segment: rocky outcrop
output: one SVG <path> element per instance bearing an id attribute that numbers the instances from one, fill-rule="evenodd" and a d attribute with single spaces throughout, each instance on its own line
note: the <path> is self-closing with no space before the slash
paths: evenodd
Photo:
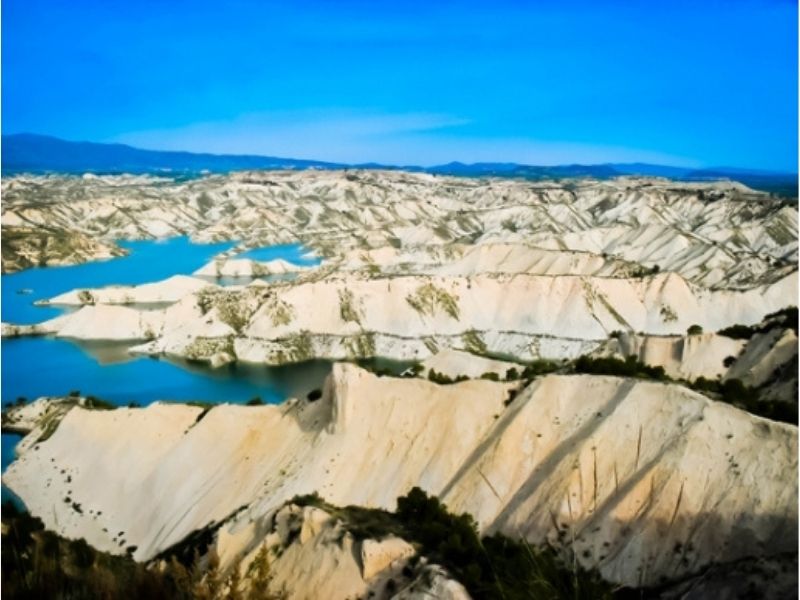
<path id="1" fill-rule="evenodd" d="M 98 548 L 119 552 L 129 547 L 137 559 L 151 558 L 200 528 L 222 523 L 216 540 L 225 561 L 257 547 L 266 538 L 264 520 L 294 495 L 315 492 L 335 505 L 394 508 L 395 499 L 416 485 L 440 497 L 453 512 L 474 514 L 481 531 L 523 536 L 535 544 L 572 545 L 581 564 L 598 570 L 609 580 L 633 586 L 655 585 L 688 576 L 714 563 L 727 563 L 754 555 L 767 557 L 797 550 L 797 428 L 759 418 L 676 385 L 610 377 L 547 375 L 512 397 L 513 384 L 473 381 L 443 386 L 420 380 L 377 377 L 355 367 L 336 364 L 321 399 L 260 407 L 220 406 L 207 411 L 189 406 L 163 405 L 99 413 L 73 408 L 50 437 L 22 455 L 8 470 L 4 480 L 48 526 L 69 537 L 83 537 Z"/>
<path id="2" fill-rule="evenodd" d="M 512 368 L 518 373 L 524 368 L 516 363 L 491 359 L 478 356 L 466 352 L 455 350 L 443 350 L 422 362 L 422 376 L 428 376 L 433 371 L 452 379 L 463 377 L 471 379 L 476 379 L 486 374 L 496 375 L 500 380 L 505 379 Z"/>
<path id="3" fill-rule="evenodd" d="M 313 267 L 297 265 L 282 259 L 275 259 L 268 261 L 257 261 L 250 259 L 220 258 L 205 265 L 195 272 L 194 276 L 213 277 L 231 277 L 238 278 L 259 277 L 269 275 L 281 275 L 306 271 Z"/>
<path id="4" fill-rule="evenodd" d="M 643 279 L 618 279 L 566 276 L 552 277 L 525 275 L 506 276 L 442 277 L 405 276 L 385 279 L 355 276 L 330 277 L 274 286 L 255 285 L 244 288 L 202 288 L 161 311 L 116 305 L 119 298 L 162 297 L 167 294 L 109 288 L 66 294 L 63 300 L 89 298 L 95 303 L 43 326 L 59 336 L 80 339 L 104 339 L 155 340 L 135 351 L 195 358 L 198 339 L 230 337 L 236 358 L 250 362 L 279 364 L 321 357 L 337 359 L 383 356 L 400 359 L 424 359 L 440 349 L 453 348 L 522 358 L 571 358 L 595 348 L 615 329 L 662 335 L 683 332 L 694 323 L 713 330 L 741 323 L 758 323 L 764 315 L 790 304 L 798 283 L 796 273 L 768 286 L 745 291 L 707 290 L 693 286 L 675 274 L 662 274 Z M 199 280 L 184 278 L 191 287 L 200 287 Z M 166 281 L 150 289 L 171 289 Z"/>
<path id="5" fill-rule="evenodd" d="M 384 248 L 401 249 L 409 257 L 396 262 L 423 265 L 425 251 L 449 253 L 454 258 L 434 275 L 492 272 L 616 275 L 637 267 L 642 271 L 672 271 L 703 287 L 747 288 L 777 281 L 797 268 L 797 211 L 759 192 L 729 182 L 683 183 L 643 178 L 623 178 L 607 181 L 532 182 L 509 179 L 470 179 L 391 171 L 349 171 L 262 172 L 236 173 L 177 182 L 156 177 L 108 176 L 87 180 L 71 177 L 12 177 L 3 179 L 4 264 L 24 265 L 22 250 L 5 243 L 24 230 L 72 232 L 95 240 L 144 239 L 189 234 L 198 241 L 241 239 L 246 248 L 301 241 L 330 259 L 364 253 L 365 269 L 382 269 Z M 539 255 L 516 256 L 516 249 L 479 250 L 485 244 L 522 244 L 540 249 Z M 465 252 L 453 244 L 477 245 L 478 253 Z M 47 250 L 42 260 L 48 261 L 55 254 Z"/>
<path id="6" fill-rule="evenodd" d="M 395 598 L 420 599 L 433 597 L 451 600 L 469 600 L 469 595 L 461 584 L 454 580 L 440 567 L 417 555 L 415 548 L 404 540 L 391 534 L 380 538 L 363 538 L 352 534 L 347 520 L 314 506 L 302 506 L 289 502 L 278 509 L 262 523 L 264 538 L 258 546 L 233 554 L 236 537 L 220 531 L 218 547 L 223 551 L 222 560 L 227 563 L 235 562 L 245 582 L 259 561 L 267 561 L 270 573 L 269 590 L 275 593 L 285 592 L 290 599 L 315 598 L 342 600 L 350 598 Z M 415 558 L 413 569 L 409 560 Z"/>
<path id="7" fill-rule="evenodd" d="M 731 360 L 740 354 L 746 345 L 746 341 L 734 339 L 713 333 L 675 336 L 650 336 L 623 332 L 619 332 L 594 352 L 595 355 L 617 356 L 622 358 L 633 356 L 645 364 L 664 367 L 666 374 L 673 378 L 692 381 L 700 377 L 716 379 L 726 374 L 729 370 Z"/>
<path id="8" fill-rule="evenodd" d="M 74 290 L 37 303 L 43 305 L 80 306 L 101 304 L 110 305 L 145 305 L 172 304 L 186 296 L 209 286 L 208 282 L 197 278 L 180 275 L 176 275 L 162 281 L 134 286 L 112 286 L 90 290 Z"/>
<path id="9" fill-rule="evenodd" d="M 95 260 L 101 260 L 125 255 L 128 252 L 111 242 L 103 242 L 74 229 L 54 230 L 50 228 L 31 227 L 10 215 L 3 214 L 2 241 L 2 273 L 9 273 L 33 267 L 70 265 Z"/>

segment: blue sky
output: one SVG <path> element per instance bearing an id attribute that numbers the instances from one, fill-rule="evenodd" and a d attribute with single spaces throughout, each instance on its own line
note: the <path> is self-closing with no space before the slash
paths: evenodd
<path id="1" fill-rule="evenodd" d="M 642 161 L 693 166 L 732 166 L 796 171 L 797 165 L 797 5 L 790 0 L 662 1 L 627 0 L 495 2 L 277 2 L 250 0 L 141 0 L 137 2 L 70 0 L 4 0 L 2 6 L 2 132 L 36 132 L 77 140 L 118 141 L 148 148 L 259 154 L 353 162 L 366 161 L 427 165 L 451 161 L 512 161 L 534 164 Z"/>

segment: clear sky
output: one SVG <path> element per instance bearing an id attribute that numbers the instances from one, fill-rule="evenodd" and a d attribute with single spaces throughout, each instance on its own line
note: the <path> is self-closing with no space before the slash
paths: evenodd
<path id="1" fill-rule="evenodd" d="M 378 1 L 139 0 L 3 0 L 2 5 L 2 132 L 34 132 L 78 140 L 125 142 L 145 148 L 259 154 L 353 162 L 366 161 L 427 165 L 452 161 L 512 161 L 530 164 L 549 164 L 642 161 L 692 166 L 732 166 L 796 171 L 797 165 L 797 4 L 791 0 L 628 0 L 493 2 Z"/>

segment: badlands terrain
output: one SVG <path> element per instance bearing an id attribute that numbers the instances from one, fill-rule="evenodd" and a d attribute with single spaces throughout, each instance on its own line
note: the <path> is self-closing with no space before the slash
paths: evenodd
<path id="1" fill-rule="evenodd" d="M 640 178 L 546 182 L 445 177 L 396 171 L 243 172 L 184 181 L 147 177 L 16 177 L 3 179 L 3 271 L 100 259 L 121 253 L 115 241 L 188 235 L 198 243 L 234 239 L 238 244 L 195 272 L 137 286 L 72 290 L 44 302 L 70 310 L 37 325 L 3 324 L 3 336 L 45 335 L 74 340 L 121 342 L 134 354 L 189 359 L 218 369 L 235 362 L 278 365 L 325 357 L 337 361 L 320 392 L 272 406 L 195 406 L 164 403 L 108 411 L 75 399 L 47 399 L 5 412 L 3 428 L 27 433 L 3 481 L 48 528 L 98 550 L 154 565 L 187 545 L 218 557 L 222 572 L 240 571 L 246 582 L 255 559 L 268 552 L 273 590 L 286 589 L 292 598 L 417 597 L 484 597 L 477 587 L 406 529 L 359 532 L 346 508 L 391 511 L 414 486 L 441 500 L 453 514 L 470 513 L 480 536 L 500 535 L 557 553 L 566 565 L 594 573 L 614 588 L 635 588 L 666 597 L 735 597 L 755 590 L 767 597 L 782 597 L 797 586 L 797 207 L 734 182 L 686 183 Z M 322 261 L 315 267 L 238 256 L 248 248 L 299 242 Z M 352 362 L 377 357 L 398 362 L 393 374 L 370 372 Z"/>

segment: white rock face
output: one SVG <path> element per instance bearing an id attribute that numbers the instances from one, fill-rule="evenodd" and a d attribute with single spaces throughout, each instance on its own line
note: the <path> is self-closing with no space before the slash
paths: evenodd
<path id="1" fill-rule="evenodd" d="M 199 279 L 181 275 L 176 275 L 163 281 L 135 286 L 114 286 L 91 290 L 75 290 L 57 296 L 42 304 L 73 306 L 100 304 L 116 305 L 137 304 L 159 304 L 164 303 L 171 304 L 190 294 L 209 286 L 209 282 Z"/>
<path id="2" fill-rule="evenodd" d="M 730 183 L 691 184 L 639 178 L 561 183 L 459 178 L 380 171 L 240 173 L 181 182 L 145 177 L 15 177 L 2 179 L 3 271 L 40 263 L 73 262 L 114 254 L 115 239 L 144 239 L 189 233 L 194 241 L 240 240 L 238 248 L 221 254 L 194 274 L 137 286 L 74 290 L 49 301 L 81 309 L 37 325 L 2 324 L 2 334 L 127 341 L 131 352 L 192 358 L 216 367 L 236 361 L 279 364 L 321 357 L 340 359 L 375 356 L 416 361 L 450 377 L 504 374 L 517 363 L 477 357 L 488 354 L 517 360 L 573 358 L 582 354 L 634 356 L 678 378 L 734 378 L 765 389 L 765 398 L 796 398 L 797 335 L 786 325 L 744 341 L 711 333 L 735 324 L 759 324 L 766 314 L 797 304 L 797 211 L 761 193 Z M 225 566 L 252 561 L 261 546 L 276 547 L 275 582 L 302 598 L 390 597 L 387 585 L 414 550 L 400 538 L 357 540 L 334 514 L 289 500 L 315 491 L 333 505 L 393 508 L 397 498 L 416 485 L 441 498 L 453 512 L 474 514 L 481 530 L 574 548 L 579 563 L 627 586 L 651 586 L 699 572 L 716 563 L 757 560 L 771 564 L 797 549 L 797 430 L 714 402 L 679 385 L 607 377 L 548 375 L 528 385 L 474 380 L 442 387 L 423 380 L 376 377 L 351 365 L 337 364 L 321 399 L 264 407 L 156 405 L 140 410 L 31 409 L 13 426 L 31 428 L 4 480 L 50 528 L 108 551 L 148 560 L 206 526 L 219 525 L 215 544 Z M 235 258 L 241 248 L 301 241 L 325 260 L 318 268 Z M 433 564 L 415 583 L 395 592 L 397 598 L 467 598 L 466 591 Z M 285 275 L 234 286 L 213 285 L 214 278 Z M 711 568 L 708 590 L 731 590 Z M 701 325 L 708 334 L 686 336 L 690 325 Z M 38 229 L 56 232 L 39 245 Z"/>
<path id="3" fill-rule="evenodd" d="M 777 367 L 792 361 L 797 362 L 798 346 L 797 336 L 792 330 L 777 328 L 763 334 L 755 334 L 745 347 L 743 352 L 725 375 L 726 378 L 738 378 L 748 385 L 758 386 L 766 382 L 774 372 Z"/>
<path id="4" fill-rule="evenodd" d="M 216 310 L 200 309 L 206 290 L 220 288 L 204 288 L 159 312 L 99 303 L 44 325 L 59 336 L 81 339 L 156 339 L 153 343 L 136 351 L 195 357 L 198 338 L 234 336 L 236 357 L 251 362 L 284 363 L 319 356 L 337 359 L 378 355 L 401 359 L 425 359 L 441 347 L 467 349 L 512 355 L 521 359 L 574 357 L 599 345 L 611 332 L 619 329 L 658 335 L 681 334 L 694 323 L 712 331 L 735 324 L 752 324 L 790 303 L 797 288 L 797 272 L 775 283 L 748 291 L 706 290 L 691 285 L 675 274 L 663 274 L 644 279 L 617 279 L 568 276 L 550 277 L 536 275 L 453 277 L 410 276 L 376 279 L 355 276 L 331 277 L 279 286 L 238 288 L 217 296 Z M 82 293 L 102 299 L 102 292 L 89 290 Z M 26 334 L 25 328 L 17 328 L 16 334 Z M 139 297 L 134 289 L 127 296 Z"/>
<path id="5" fill-rule="evenodd" d="M 593 274 L 619 273 L 627 262 L 678 273 L 699 286 L 745 288 L 778 280 L 797 268 L 797 210 L 731 182 L 689 183 L 630 177 L 607 181 L 576 180 L 568 183 L 444 177 L 394 171 L 351 171 L 256 172 L 207 177 L 181 183 L 151 177 L 109 176 L 88 180 L 65 177 L 9 177 L 2 181 L 4 231 L 24 239 L 44 227 L 63 231 L 76 240 L 150 239 L 190 233 L 196 241 L 240 240 L 248 247 L 302 241 L 330 258 L 350 251 L 367 253 L 400 245 L 404 252 L 438 247 L 451 253 L 453 243 L 496 244 L 522 244 L 568 254 L 548 257 L 517 256 L 514 249 L 490 256 L 479 253 L 456 258 L 450 274 L 477 273 L 487 268 L 519 272 Z M 24 256 L 35 244 L 23 243 L 2 258 L 12 268 L 26 267 L 33 259 Z M 74 262 L 110 253 L 106 248 L 67 249 Z M 64 253 L 55 245 L 36 261 L 60 260 Z M 585 260 L 573 253 L 587 253 Z"/>
<path id="6" fill-rule="evenodd" d="M 99 412 L 71 409 L 52 436 L 12 464 L 3 479 L 48 526 L 69 537 L 83 537 L 98 548 L 119 552 L 132 545 L 136 559 L 149 558 L 212 522 L 224 522 L 218 538 L 221 556 L 227 561 L 264 541 L 263 520 L 291 497 L 316 491 L 331 504 L 394 508 L 396 499 L 416 485 L 440 497 L 452 511 L 473 513 L 481 530 L 525 537 L 534 543 L 574 543 L 578 560 L 613 581 L 631 585 L 652 585 L 663 577 L 678 578 L 714 562 L 729 562 L 755 553 L 767 556 L 797 549 L 797 427 L 761 419 L 673 384 L 588 376 L 548 376 L 536 380 L 506 407 L 512 385 L 479 380 L 441 387 L 423 380 L 378 378 L 352 365 L 336 365 L 321 400 L 260 407 L 218 406 L 199 418 L 202 409 L 185 406 L 154 405 L 146 409 Z M 316 523 L 305 536 L 315 540 Z"/>
<path id="7" fill-rule="evenodd" d="M 426 375 L 433 370 L 452 379 L 462 376 L 472 379 L 480 378 L 483 374 L 490 373 L 496 374 L 501 379 L 505 379 L 509 370 L 514 369 L 519 373 L 523 367 L 516 363 L 489 359 L 473 355 L 465 352 L 454 350 L 444 350 L 434 355 L 422 363 L 422 374 Z"/>
<path id="8" fill-rule="evenodd" d="M 222 258 L 210 262 L 193 273 L 198 276 L 213 277 L 256 277 L 273 274 L 297 273 L 311 269 L 312 267 L 297 265 L 282 259 L 275 259 L 268 261 L 257 261 L 250 259 Z"/>
<path id="9" fill-rule="evenodd" d="M 244 172 L 177 183 L 143 177 L 100 177 L 92 179 L 17 177 L 3 181 L 3 222 L 39 224 L 66 231 L 80 230 L 104 239 L 143 238 L 188 232 L 198 241 L 240 239 L 238 248 L 221 254 L 190 277 L 180 276 L 143 286 L 74 291 L 50 300 L 59 304 L 123 305 L 142 314 L 116 312 L 120 325 L 106 333 L 109 314 L 79 313 L 37 326 L 4 326 L 3 335 L 50 334 L 81 339 L 129 339 L 136 352 L 179 356 L 221 365 L 231 359 L 276 364 L 322 357 L 341 359 L 380 356 L 402 360 L 423 360 L 446 348 L 510 356 L 519 360 L 571 358 L 597 349 L 612 330 L 658 336 L 682 336 L 693 323 L 712 331 L 735 324 L 754 324 L 766 314 L 797 302 L 797 213 L 769 196 L 729 182 L 689 184 L 642 178 L 560 183 L 442 177 L 398 172 Z M 261 262 L 235 257 L 241 248 L 300 240 L 326 259 L 320 267 L 300 267 L 281 260 Z M 206 303 L 209 277 L 250 277 L 291 272 L 297 279 L 225 288 L 223 307 Z M 665 361 L 666 346 L 649 342 L 639 350 Z M 691 374 L 690 358 L 703 354 L 698 345 L 673 372 Z M 698 372 L 718 372 L 706 363 Z"/>
<path id="10" fill-rule="evenodd" d="M 596 355 L 617 355 L 623 357 L 634 356 L 643 363 L 656 366 L 663 366 L 667 375 L 674 378 L 692 381 L 699 377 L 717 379 L 729 371 L 724 361 L 729 357 L 736 357 L 742 352 L 746 344 L 745 340 L 737 340 L 712 333 L 704 333 L 699 335 L 671 336 L 660 337 L 631 334 L 621 334 L 618 339 L 613 338 L 599 348 Z"/>
<path id="11" fill-rule="evenodd" d="M 390 536 L 381 540 L 364 540 L 361 545 L 361 553 L 362 575 L 365 579 L 370 579 L 379 573 L 383 571 L 393 563 L 400 561 L 413 555 L 415 552 L 412 546 L 404 540 L 395 536 Z"/>
<path id="12" fill-rule="evenodd" d="M 260 560 L 267 560 L 272 578 L 268 588 L 275 593 L 285 592 L 290 599 L 322 598 L 336 600 L 356 598 L 445 598 L 468 600 L 469 596 L 463 586 L 449 577 L 441 567 L 428 563 L 423 556 L 409 576 L 402 571 L 416 551 L 407 541 L 392 535 L 379 539 L 359 539 L 353 536 L 346 521 L 319 508 L 288 503 L 264 519 L 260 524 L 264 533 L 263 541 L 255 547 L 238 548 L 236 537 L 220 532 L 218 546 L 223 552 L 222 560 L 229 563 L 235 559 L 247 586 L 247 573 Z"/>

